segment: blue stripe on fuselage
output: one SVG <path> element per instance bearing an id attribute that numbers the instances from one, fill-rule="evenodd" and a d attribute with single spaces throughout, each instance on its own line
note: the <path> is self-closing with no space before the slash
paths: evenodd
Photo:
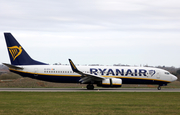
<path id="1" fill-rule="evenodd" d="M 10 71 L 18 74 L 24 77 L 29 77 L 34 79 L 38 79 L 40 80 L 53 82 L 62 83 L 79 83 L 80 78 L 81 79 L 79 74 L 79 76 L 77 75 L 60 75 L 54 74 L 56 75 L 51 74 L 47 75 L 49 74 L 40 74 L 36 75 L 33 73 L 28 73 L 15 70 L 11 69 L 10 70 Z M 139 78 L 135 78 L 131 77 L 129 78 L 127 77 L 125 78 L 117 76 L 114 76 L 114 78 L 118 78 L 122 79 L 122 84 L 166 84 L 170 82 L 166 81 L 160 80 L 151 79 L 145 78 L 147 79 Z M 103 76 L 106 77 L 111 77 L 109 76 Z"/>

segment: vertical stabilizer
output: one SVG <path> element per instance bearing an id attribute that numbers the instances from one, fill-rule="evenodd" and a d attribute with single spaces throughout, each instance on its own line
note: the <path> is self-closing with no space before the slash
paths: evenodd
<path id="1" fill-rule="evenodd" d="M 9 55 L 10 59 L 12 65 L 48 65 L 45 63 L 43 63 L 32 59 L 23 48 L 16 40 L 12 35 L 11 33 L 4 33 L 5 38 L 6 42 Z"/>

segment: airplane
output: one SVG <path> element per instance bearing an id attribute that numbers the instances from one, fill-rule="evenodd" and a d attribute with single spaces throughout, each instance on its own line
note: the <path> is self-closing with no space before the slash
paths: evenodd
<path id="1" fill-rule="evenodd" d="M 11 64 L 6 63 L 2 63 L 8 67 L 10 71 L 18 74 L 24 77 L 29 77 L 35 79 L 52 82 L 63 83 L 78 83 L 87 84 L 87 89 L 89 90 L 93 90 L 94 88 L 94 84 L 95 84 L 100 87 L 107 87 L 114 88 L 121 87 L 123 83 L 124 84 L 154 84 L 158 85 L 157 89 L 161 91 L 161 86 L 166 86 L 167 84 L 177 80 L 177 77 L 173 75 L 167 71 L 162 69 L 149 67 L 141 67 L 119 66 L 76 66 L 70 58 L 69 60 L 70 66 L 60 65 L 49 65 L 49 64 L 34 60 L 29 55 L 13 36 L 11 33 L 5 32 L 4 34 L 11 63 Z"/>

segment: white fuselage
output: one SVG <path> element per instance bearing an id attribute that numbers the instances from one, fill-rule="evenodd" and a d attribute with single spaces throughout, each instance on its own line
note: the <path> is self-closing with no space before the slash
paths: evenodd
<path id="1" fill-rule="evenodd" d="M 176 77 L 168 72 L 168 71 L 156 68 L 144 67 L 138 67 L 110 66 L 78 66 L 78 69 L 84 73 L 95 75 L 98 75 L 107 78 L 118 78 L 122 79 L 122 83 L 125 84 L 141 84 L 139 83 L 146 84 L 166 84 L 174 81 L 177 80 L 177 77 Z M 29 65 L 25 66 L 18 66 L 23 68 L 23 70 L 20 70 L 10 69 L 11 71 L 19 74 L 25 77 L 30 77 L 47 81 L 49 81 L 49 79 L 53 78 L 53 80 L 51 81 L 57 82 L 61 82 L 74 83 L 79 82 L 79 80 L 81 76 L 78 74 L 73 72 L 70 66 L 56 65 Z"/>

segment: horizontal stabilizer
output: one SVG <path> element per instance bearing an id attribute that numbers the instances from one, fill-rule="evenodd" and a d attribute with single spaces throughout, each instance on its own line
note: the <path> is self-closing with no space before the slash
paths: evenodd
<path id="1" fill-rule="evenodd" d="M 22 69 L 24 68 L 20 67 L 14 65 L 3 63 L 2 64 L 10 68 L 15 69 Z"/>

